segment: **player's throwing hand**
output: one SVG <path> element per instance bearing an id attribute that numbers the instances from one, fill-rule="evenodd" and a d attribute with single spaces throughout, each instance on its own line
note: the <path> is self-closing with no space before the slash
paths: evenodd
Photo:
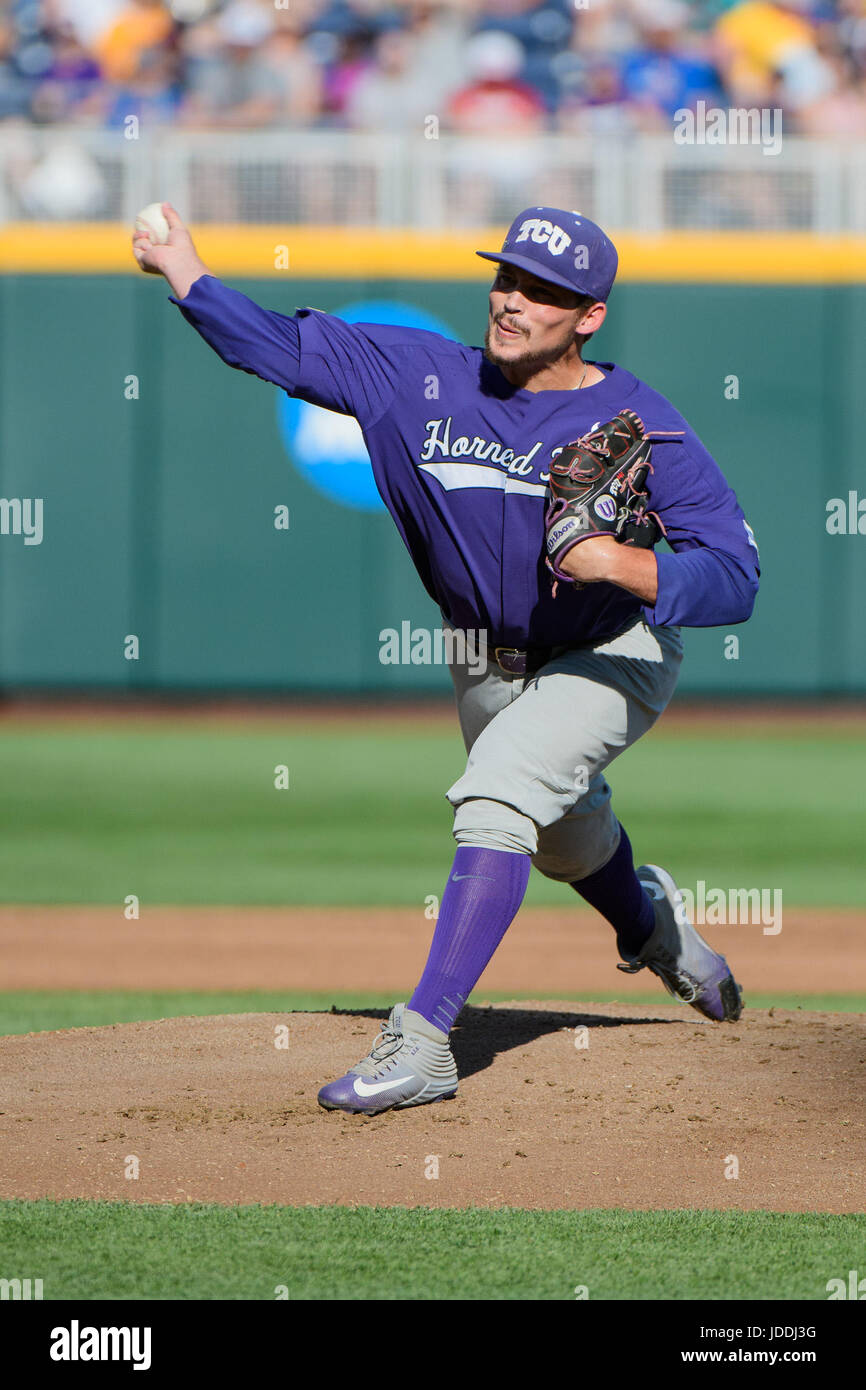
<path id="1" fill-rule="evenodd" d="M 146 273 L 164 275 L 179 299 L 183 299 L 194 282 L 203 275 L 211 273 L 198 255 L 191 236 L 176 210 L 168 203 L 162 203 L 161 207 L 170 228 L 168 241 L 163 244 L 154 242 L 148 230 L 134 230 L 132 238 L 133 254 L 141 270 Z"/>

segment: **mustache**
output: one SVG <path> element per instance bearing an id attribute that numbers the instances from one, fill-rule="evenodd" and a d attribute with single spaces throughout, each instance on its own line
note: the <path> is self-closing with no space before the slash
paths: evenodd
<path id="1" fill-rule="evenodd" d="M 493 321 L 498 325 L 502 324 L 507 328 L 526 336 L 526 331 L 522 329 L 519 325 L 506 321 L 506 315 L 501 315 Z"/>

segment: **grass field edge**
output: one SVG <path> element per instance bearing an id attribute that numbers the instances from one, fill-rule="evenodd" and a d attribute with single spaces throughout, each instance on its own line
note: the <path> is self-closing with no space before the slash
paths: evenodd
<path id="1" fill-rule="evenodd" d="M 329 1013 L 335 1010 L 389 1010 L 396 1000 L 383 993 L 324 991 L 90 991 L 61 990 L 57 991 L 0 991 L 0 1037 L 112 1026 L 116 1024 L 245 1013 Z M 641 1008 L 671 1006 L 671 999 L 659 991 L 631 994 L 597 992 L 591 995 L 492 992 L 470 996 L 469 1007 L 480 1008 L 506 1003 L 557 1001 L 574 1006 L 576 1011 L 591 1005 L 603 1007 L 613 1003 Z M 866 1014 L 866 995 L 810 994 L 747 995 L 745 1016 L 769 1010 Z"/>

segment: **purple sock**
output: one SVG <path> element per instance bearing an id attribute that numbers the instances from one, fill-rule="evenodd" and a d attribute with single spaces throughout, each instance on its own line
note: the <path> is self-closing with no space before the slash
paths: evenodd
<path id="1" fill-rule="evenodd" d="M 492 957 L 519 908 L 525 893 L 531 865 L 530 856 L 518 853 L 470 846 L 459 846 L 441 901 L 439 914 L 424 973 L 408 1005 L 444 1032 L 449 1032 L 466 1000 Z"/>
<path id="2" fill-rule="evenodd" d="M 623 959 L 636 956 L 654 930 L 655 920 L 653 902 L 637 878 L 633 862 L 632 848 L 624 827 L 621 827 L 621 837 L 618 847 L 613 856 L 603 868 L 570 885 L 614 926 L 617 936 L 617 947 Z"/>

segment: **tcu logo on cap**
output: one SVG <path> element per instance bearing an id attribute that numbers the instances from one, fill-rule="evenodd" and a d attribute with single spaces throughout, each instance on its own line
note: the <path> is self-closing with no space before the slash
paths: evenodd
<path id="1" fill-rule="evenodd" d="M 531 239 L 535 243 L 543 245 L 546 241 L 549 252 L 557 257 L 571 245 L 571 238 L 560 226 L 556 225 L 545 219 L 537 219 L 533 218 L 525 220 L 521 225 L 516 239 L 517 243 Z"/>

